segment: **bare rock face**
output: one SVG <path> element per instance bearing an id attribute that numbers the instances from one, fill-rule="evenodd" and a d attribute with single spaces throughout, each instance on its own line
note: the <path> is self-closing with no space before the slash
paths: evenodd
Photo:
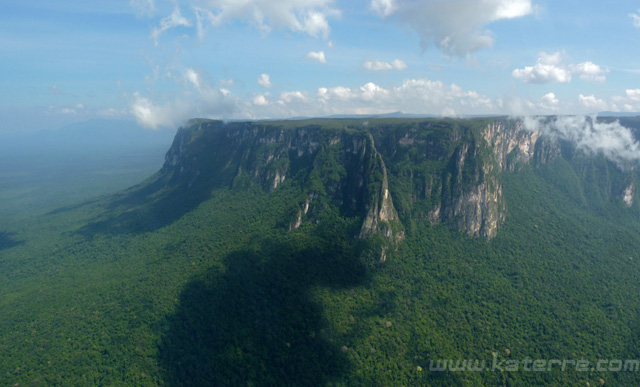
<path id="1" fill-rule="evenodd" d="M 472 187 L 470 191 L 462 192 L 455 201 L 449 212 L 449 215 L 453 223 L 461 230 L 472 236 L 491 239 L 497 235 L 498 226 L 504 221 L 504 203 L 502 197 L 502 187 L 498 183 L 496 177 L 491 177 L 491 184 L 483 183 L 477 186 Z"/>
<path id="2" fill-rule="evenodd" d="M 291 231 L 299 228 L 302 224 L 302 211 L 298 211 L 298 213 L 295 219 L 291 221 L 289 227 L 289 231 Z"/>
<path id="3" fill-rule="evenodd" d="M 445 193 L 442 204 L 433 209 L 429 215 L 433 224 L 439 216 L 462 231 L 472 236 L 491 239 L 496 236 L 500 225 L 505 219 L 505 206 L 499 174 L 505 171 L 512 171 L 519 165 L 528 164 L 536 160 L 541 163 L 547 162 L 560 154 L 558 144 L 552 143 L 542 137 L 540 132 L 526 130 L 519 121 L 497 120 L 488 124 L 481 133 L 484 144 L 473 142 L 464 142 L 452 156 L 453 172 L 446 176 Z M 483 152 L 483 148 L 490 150 L 488 156 Z M 467 167 L 469 162 L 475 164 L 473 168 Z"/>
<path id="4" fill-rule="evenodd" d="M 283 175 L 280 174 L 280 171 L 276 170 L 272 186 L 272 190 L 274 190 L 284 181 L 286 177 L 283 173 Z"/>
<path id="5" fill-rule="evenodd" d="M 628 207 L 632 207 L 633 203 L 635 189 L 635 185 L 633 182 L 624 190 L 623 195 L 623 200 L 624 204 Z"/>
<path id="6" fill-rule="evenodd" d="M 390 242 L 396 242 L 402 239 L 403 234 L 399 233 L 394 235 L 392 224 L 400 225 L 399 218 L 393 203 L 391 195 L 389 191 L 388 174 L 384 161 L 376 148 L 373 137 L 369 134 L 368 138 L 370 150 L 369 152 L 373 169 L 379 169 L 382 175 L 382 180 L 375 191 L 371 193 L 371 198 L 367 206 L 368 208 L 367 214 L 363 222 L 359 236 L 362 240 L 378 233 L 385 237 Z M 385 256 L 384 250 L 382 256 Z"/>
<path id="7" fill-rule="evenodd" d="M 460 230 L 472 236 L 490 239 L 496 236 L 498 227 L 504 219 L 504 201 L 502 195 L 502 186 L 497 176 L 496 165 L 500 166 L 492 157 L 488 158 L 480 157 L 481 149 L 479 145 L 464 143 L 452 157 L 453 170 L 445 178 L 445 192 L 440 212 L 445 220 Z M 473 163 L 475 167 L 468 167 L 466 163 Z"/>
<path id="8" fill-rule="evenodd" d="M 482 134 L 486 143 L 492 151 L 498 168 L 502 171 L 509 170 L 513 170 L 517 162 L 528 163 L 533 159 L 537 142 L 541 136 L 540 132 L 536 131 L 531 131 L 523 129 L 520 121 L 512 122 L 497 121 L 487 125 Z"/>
<path id="9" fill-rule="evenodd" d="M 310 195 L 305 201 L 305 202 L 301 204 L 296 216 L 295 219 L 290 222 L 289 227 L 289 231 L 292 231 L 298 229 L 302 224 L 303 220 L 303 216 L 306 216 L 310 208 L 310 204 L 313 199 L 313 195 Z"/>

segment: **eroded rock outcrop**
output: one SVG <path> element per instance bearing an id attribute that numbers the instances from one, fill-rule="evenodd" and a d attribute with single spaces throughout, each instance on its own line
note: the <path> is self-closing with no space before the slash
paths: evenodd
<path id="1" fill-rule="evenodd" d="M 369 133 L 368 138 L 369 152 L 371 160 L 372 169 L 378 169 L 382 176 L 381 180 L 378 185 L 374 185 L 367 205 L 368 209 L 359 234 L 359 238 L 367 238 L 379 233 L 385 237 L 388 241 L 394 243 L 403 239 L 403 234 L 397 212 L 394 207 L 393 200 L 389 191 L 388 174 L 383 158 L 376 149 L 373 137 Z M 386 256 L 383 249 L 382 257 Z M 394 226 L 396 226 L 396 232 L 394 232 Z"/>

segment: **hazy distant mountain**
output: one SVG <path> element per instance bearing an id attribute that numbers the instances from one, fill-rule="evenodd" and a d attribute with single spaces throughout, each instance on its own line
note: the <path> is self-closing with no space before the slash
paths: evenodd
<path id="1" fill-rule="evenodd" d="M 599 112 L 598 115 L 600 117 L 636 117 L 640 116 L 640 112 L 622 112 L 602 111 L 604 112 Z"/>

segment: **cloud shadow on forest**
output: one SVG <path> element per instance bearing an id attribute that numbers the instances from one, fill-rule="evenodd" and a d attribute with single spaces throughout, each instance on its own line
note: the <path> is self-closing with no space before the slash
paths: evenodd
<path id="1" fill-rule="evenodd" d="M 224 259 L 225 269 L 211 270 L 188 284 L 182 292 L 176 312 L 168 318 L 168 330 L 160 346 L 160 361 L 167 385 L 176 386 L 203 385 L 276 385 L 317 386 L 342 377 L 348 373 L 350 367 L 347 355 L 341 351 L 341 344 L 332 342 L 324 329 L 328 325 L 320 305 L 314 300 L 312 289 L 317 286 L 342 287 L 354 286 L 364 281 L 367 272 L 358 255 L 351 250 L 325 246 L 300 248 L 288 243 L 267 243 L 258 249 L 233 252 Z"/>
<path id="2" fill-rule="evenodd" d="M 0 250 L 10 249 L 11 248 L 20 245 L 24 243 L 24 241 L 20 241 L 15 239 L 14 237 L 15 233 L 4 232 L 0 232 Z"/>

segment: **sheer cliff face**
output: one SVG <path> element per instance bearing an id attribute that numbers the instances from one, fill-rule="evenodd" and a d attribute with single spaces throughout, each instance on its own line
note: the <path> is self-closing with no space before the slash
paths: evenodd
<path id="1" fill-rule="evenodd" d="M 489 148 L 492 149 L 495 161 L 499 170 L 513 170 L 518 162 L 529 163 L 533 157 L 535 152 L 537 141 L 541 138 L 540 132 L 524 130 L 519 121 L 497 121 L 488 124 L 481 134 Z"/>
<path id="2" fill-rule="evenodd" d="M 440 184 L 431 184 L 427 197 L 441 196 L 426 217 L 433 223 L 444 221 L 467 233 L 472 236 L 490 239 L 496 236 L 500 225 L 505 220 L 505 205 L 499 175 L 505 171 L 512 171 L 519 165 L 530 163 L 534 158 L 541 133 L 524 130 L 518 121 L 496 120 L 485 125 L 477 136 L 467 134 L 459 140 L 458 144 L 448 156 L 448 168 L 444 169 Z M 547 159 L 552 156 L 546 155 L 540 159 Z"/>
<path id="3" fill-rule="evenodd" d="M 329 206 L 338 210 L 342 216 L 359 218 L 362 226 L 354 237 L 365 238 L 381 237 L 390 246 L 404 239 L 405 227 L 415 221 L 447 224 L 474 237 L 490 239 L 496 236 L 505 218 L 506 208 L 501 180 L 501 174 L 515 171 L 527 165 L 537 168 L 567 155 L 562 145 L 534 131 L 527 131 L 517 120 L 501 119 L 479 119 L 475 120 L 340 120 L 293 121 L 277 123 L 226 123 L 204 120 L 194 121 L 179 131 L 159 176 L 170 186 L 207 192 L 217 188 L 240 189 L 259 187 L 268 192 L 275 192 L 286 187 L 299 187 L 301 198 L 295 210 L 286 221 L 292 231 L 309 222 L 322 221 L 321 211 Z M 631 207 L 635 193 L 633 178 L 608 188 L 621 204 Z M 580 173 L 586 176 L 588 163 Z"/>
<path id="4" fill-rule="evenodd" d="M 434 218 L 435 222 L 444 220 L 472 236 L 479 236 L 489 239 L 495 237 L 499 225 L 504 219 L 504 202 L 502 196 L 502 187 L 497 177 L 496 169 L 499 165 L 489 152 L 484 158 L 480 155 L 484 145 L 476 142 L 465 142 L 451 156 L 450 164 L 454 166 L 445 176 L 445 184 L 444 195 L 437 213 L 441 214 L 440 219 Z M 471 168 L 466 164 L 473 163 Z"/>
<path id="5" fill-rule="evenodd" d="M 530 163 L 534 158 L 538 144 L 541 137 L 540 132 L 524 130 L 518 121 L 498 121 L 488 123 L 481 133 L 482 141 L 480 143 L 472 142 L 463 144 L 454 155 L 453 163 L 457 172 L 454 179 L 449 180 L 449 194 L 443 202 L 445 209 L 438 208 L 438 212 L 448 221 L 470 235 L 491 239 L 497 235 L 498 227 L 505 219 L 505 206 L 499 174 L 505 171 L 512 171 L 519 165 Z M 466 187 L 462 186 L 463 169 L 469 156 L 481 164 L 476 170 L 471 182 Z M 550 145 L 547 150 L 538 147 L 539 154 L 539 159 L 545 162 L 554 157 L 558 146 Z M 482 158 L 477 156 L 482 154 L 485 147 L 488 151 Z"/>
<path id="6" fill-rule="evenodd" d="M 305 221 L 313 222 L 327 202 L 336 207 L 345 216 L 357 216 L 362 218 L 362 225 L 356 237 L 369 238 L 379 235 L 390 244 L 395 244 L 403 238 L 403 228 L 394 205 L 389 185 L 387 170 L 383 158 L 376 148 L 374 139 L 368 131 L 336 130 L 322 128 L 318 126 L 283 127 L 248 123 L 197 122 L 179 131 L 167 156 L 162 172 L 171 183 L 199 189 L 212 189 L 226 187 L 234 189 L 245 189 L 251 186 L 260 186 L 267 191 L 277 191 L 288 179 L 293 179 L 295 184 L 301 186 L 305 199 L 300 202 L 297 211 L 289 222 L 289 229 L 294 230 L 302 226 Z"/>

